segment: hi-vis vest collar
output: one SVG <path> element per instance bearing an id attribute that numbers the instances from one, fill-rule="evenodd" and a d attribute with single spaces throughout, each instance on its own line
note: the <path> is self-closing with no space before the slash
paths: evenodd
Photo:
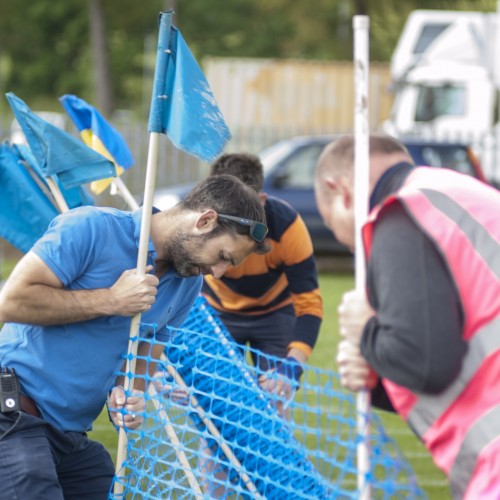
<path id="1" fill-rule="evenodd" d="M 408 177 L 401 189 L 373 210 L 363 230 L 366 256 L 369 260 L 373 232 L 378 218 L 391 203 L 399 202 L 404 206 L 410 216 L 441 252 L 457 287 L 464 314 L 463 337 L 470 343 L 460 372 L 456 379 L 443 393 L 436 395 L 416 394 L 385 379 L 384 384 L 395 407 L 423 440 L 431 452 L 436 463 L 449 475 L 454 497 L 463 498 L 473 477 L 478 457 L 492 449 L 493 443 L 500 449 L 500 198 L 497 191 L 469 177 L 444 170 L 417 168 Z"/>

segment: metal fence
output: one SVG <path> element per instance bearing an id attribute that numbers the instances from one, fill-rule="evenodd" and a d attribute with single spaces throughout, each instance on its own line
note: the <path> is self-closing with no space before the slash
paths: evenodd
<path id="1" fill-rule="evenodd" d="M 209 57 L 203 60 L 203 70 L 230 129 L 233 137 L 227 147 L 228 152 L 241 151 L 257 153 L 277 140 L 297 135 L 349 132 L 353 130 L 354 104 L 353 63 L 349 62 Z M 112 122 L 123 133 L 137 164 L 123 175 L 123 180 L 134 195 L 139 195 L 143 192 L 148 148 L 148 136 L 145 121 L 136 123 L 129 121 L 132 113 L 119 113 Z M 201 179 L 208 173 L 208 166 L 173 147 L 167 139 L 162 137 L 158 173 L 156 185 L 160 187 Z M 393 97 L 389 92 L 390 74 L 389 64 L 373 63 L 370 69 L 370 120 L 373 128 L 388 117 Z M 12 118 L 2 115 L 0 119 L 0 135 L 9 139 Z M 116 198 L 106 194 L 98 197 L 97 203 L 109 205 L 120 203 Z"/>
<path id="2" fill-rule="evenodd" d="M 221 110 L 232 133 L 232 138 L 227 147 L 226 152 L 247 152 L 256 154 L 276 141 L 299 135 L 322 134 L 339 134 L 352 132 L 354 117 L 354 78 L 352 62 L 339 62 L 291 60 L 218 58 L 206 58 L 203 62 L 203 68 Z M 161 187 L 202 179 L 209 173 L 208 165 L 185 153 L 176 149 L 167 138 L 162 136 L 160 141 L 159 164 L 156 186 Z M 149 138 L 146 121 L 135 122 L 130 119 L 131 113 L 119 113 L 112 122 L 123 134 L 133 153 L 136 165 L 123 175 L 124 182 L 137 198 L 141 198 L 144 186 Z M 378 130 L 389 117 L 393 96 L 390 92 L 390 66 L 385 63 L 370 63 L 369 95 L 369 121 L 371 130 Z M 483 167 L 488 178 L 500 181 L 499 160 L 500 138 L 496 136 L 478 138 L 450 136 L 442 139 L 452 141 L 459 140 L 471 144 L 483 163 Z M 122 200 L 106 193 L 97 197 L 96 204 L 124 207 Z M 0 118 L 0 135 L 9 138 L 10 120 L 5 115 Z"/>
<path id="3" fill-rule="evenodd" d="M 203 68 L 218 104 L 232 133 L 232 139 L 226 148 L 227 152 L 243 151 L 256 154 L 276 141 L 298 135 L 344 133 L 353 131 L 354 103 L 353 66 L 351 62 L 339 62 L 292 60 L 218 58 L 206 58 L 203 62 Z M 192 157 L 175 149 L 165 137 L 160 142 L 160 162 L 156 184 L 159 188 L 200 179 L 208 175 L 208 166 Z M 136 166 L 124 174 L 123 179 L 133 194 L 141 193 L 143 189 L 147 156 L 148 140 L 145 124 L 121 122 L 115 124 L 124 135 L 136 159 Z M 390 73 L 389 64 L 373 63 L 370 69 L 370 123 L 373 130 L 388 117 L 393 99 L 389 91 Z M 100 199 L 100 203 L 111 204 L 116 200 Z"/>

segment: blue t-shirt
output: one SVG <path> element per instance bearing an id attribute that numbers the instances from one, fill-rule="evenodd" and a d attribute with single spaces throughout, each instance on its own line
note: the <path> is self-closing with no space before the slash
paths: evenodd
<path id="1" fill-rule="evenodd" d="M 22 392 L 34 399 L 45 420 L 64 431 L 88 431 L 104 406 L 108 393 L 114 382 L 116 372 L 123 362 L 122 355 L 127 352 L 131 317 L 109 316 L 82 322 L 46 327 L 9 323 L 5 325 L 0 334 L 0 366 L 15 368 L 20 379 Z M 68 290 L 110 288 L 126 269 L 136 269 L 142 211 L 125 212 L 110 208 L 80 207 L 54 218 L 45 235 L 31 249 L 49 266 Z M 201 288 L 203 277 L 182 278 L 171 270 L 160 278 L 156 300 L 150 311 L 141 315 L 141 323 L 157 324 L 156 335 L 157 340 L 165 340 L 167 335 L 166 325 L 180 328 Z M 153 264 L 157 254 L 149 241 L 148 264 Z"/>

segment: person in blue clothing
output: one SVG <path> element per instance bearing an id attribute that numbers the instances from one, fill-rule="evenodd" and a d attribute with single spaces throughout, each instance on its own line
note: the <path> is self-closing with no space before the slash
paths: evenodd
<path id="1" fill-rule="evenodd" d="M 139 343 L 139 354 L 149 353 L 157 360 L 164 347 L 154 342 L 168 339 L 167 327 L 180 327 L 201 288 L 204 274 L 220 278 L 229 266 L 241 263 L 251 252 L 267 252 L 265 215 L 257 194 L 231 175 L 204 180 L 181 202 L 167 211 L 153 211 L 146 274 L 138 273 L 136 268 L 142 211 L 125 212 L 110 208 L 80 207 L 55 218 L 46 232 L 15 267 L 0 293 L 0 322 L 6 323 L 0 333 L 0 365 L 3 370 L 15 370 L 20 384 L 20 411 L 11 411 L 3 405 L 0 414 L 0 481 L 3 498 L 49 500 L 68 498 L 107 499 L 114 472 L 113 461 L 103 446 L 88 439 L 87 432 L 107 401 L 111 419 L 116 426 L 135 429 L 141 425 L 144 408 L 145 375 L 154 373 L 155 366 L 137 362 L 134 386 L 127 396 L 116 378 L 128 346 L 131 317 L 140 313 L 144 324 L 157 324 L 153 338 Z"/>

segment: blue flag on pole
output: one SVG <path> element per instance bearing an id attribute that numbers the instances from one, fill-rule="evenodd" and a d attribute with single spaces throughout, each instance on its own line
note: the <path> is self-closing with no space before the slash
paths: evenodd
<path id="1" fill-rule="evenodd" d="M 82 184 L 71 188 L 65 188 L 57 177 L 56 179 L 56 183 L 69 208 L 73 208 L 86 205 L 95 205 L 95 201 Z M 16 144 L 11 146 L 16 150 L 16 154 L 24 161 L 26 166 L 30 171 L 32 177 L 37 178 L 37 183 L 46 187 L 44 190 L 49 198 L 52 198 L 52 194 L 43 174 L 33 154 L 28 146 L 23 144 Z"/>
<path id="2" fill-rule="evenodd" d="M 44 120 L 30 110 L 28 106 L 19 98 L 9 91 L 6 96 L 23 131 L 40 168 L 46 177 L 56 174 L 64 187 L 69 188 L 100 179 L 115 176 L 116 170 L 113 162 L 107 159 L 84 144 L 66 132 Z"/>
<path id="3" fill-rule="evenodd" d="M 58 210 L 50 201 L 43 189 L 23 163 L 23 159 L 18 154 L 16 148 L 8 143 L 1 143 L 0 148 L 0 237 L 4 238 L 21 252 L 26 253 L 44 232 L 53 218 L 58 214 Z"/>
<path id="4" fill-rule="evenodd" d="M 126 142 L 120 132 L 113 127 L 101 114 L 96 108 L 77 96 L 69 94 L 66 94 L 58 98 L 69 116 L 77 128 L 85 144 L 116 164 L 117 175 L 120 175 L 134 164 L 134 160 L 131 152 Z M 107 188 L 112 180 L 112 178 L 95 181 L 91 184 L 91 189 L 94 193 L 99 194 Z"/>
<path id="5" fill-rule="evenodd" d="M 160 13 L 157 58 L 148 130 L 154 132 L 166 134 L 175 146 L 197 157 L 206 162 L 210 162 L 221 154 L 231 135 L 204 75 L 185 42 L 180 32 L 172 23 L 172 11 Z"/>

